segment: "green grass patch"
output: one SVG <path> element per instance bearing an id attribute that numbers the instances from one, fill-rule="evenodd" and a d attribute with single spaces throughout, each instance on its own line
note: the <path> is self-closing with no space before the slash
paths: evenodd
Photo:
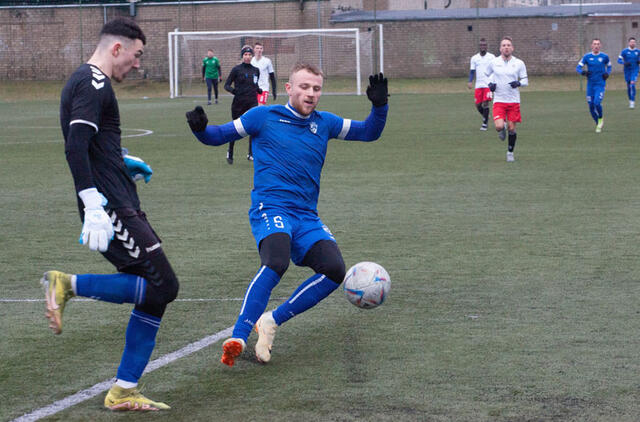
<path id="1" fill-rule="evenodd" d="M 331 141 L 323 175 L 319 213 L 336 236 L 348 266 L 365 259 L 381 263 L 391 275 L 392 289 L 385 305 L 367 312 L 354 307 L 338 291 L 311 310 L 279 328 L 270 365 L 259 365 L 253 355 L 254 335 L 245 354 L 233 369 L 221 365 L 219 343 L 142 377 L 148 396 L 171 404 L 173 411 L 153 414 L 153 420 L 180 421 L 240 420 L 375 421 L 547 421 L 634 421 L 638 414 L 639 285 L 640 184 L 638 180 L 638 110 L 628 110 L 624 91 L 606 92 L 604 132 L 596 135 L 581 91 L 523 92 L 523 123 L 519 126 L 515 163 L 505 163 L 506 146 L 493 131 L 479 132 L 480 119 L 463 79 L 450 83 L 459 93 L 403 94 L 392 90 L 388 123 L 382 138 L 371 144 Z M 143 100 L 137 91 L 119 102 L 124 136 L 135 134 L 134 128 L 154 130 L 151 136 L 123 138 L 123 144 L 154 167 L 152 182 L 138 185 L 141 201 L 181 281 L 180 298 L 240 299 L 259 264 L 247 217 L 252 179 L 252 164 L 243 160 L 227 166 L 224 148 L 205 147 L 193 139 L 183 115 L 201 100 L 154 98 Z M 80 224 L 58 124 L 58 102 L 54 99 L 0 102 L 0 279 L 3 298 L 41 299 L 38 278 L 49 268 L 75 273 L 114 271 L 101 256 L 77 244 Z M 116 375 L 130 306 L 75 301 L 68 304 L 63 335 L 53 336 L 47 328 L 43 302 L 0 303 L 0 420 L 12 419 Z M 233 325 L 241 303 L 227 300 L 207 302 L 175 302 L 168 307 L 152 359 Z M 108 421 L 124 417 L 104 410 L 101 395 L 50 417 L 52 421 Z M 353 119 L 365 119 L 370 107 L 365 97 L 327 96 L 319 107 Z M 272 308 L 311 272 L 292 266 L 273 293 Z M 212 124 L 229 121 L 230 97 L 222 97 L 221 104 L 206 107 Z M 146 420 L 151 416 L 132 413 L 127 420 Z M 235 147 L 244 152 L 245 140 Z"/>

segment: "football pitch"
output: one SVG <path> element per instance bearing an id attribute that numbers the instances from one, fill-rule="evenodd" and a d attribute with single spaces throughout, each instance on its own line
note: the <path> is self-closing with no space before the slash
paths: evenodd
<path id="1" fill-rule="evenodd" d="M 103 391 L 43 419 L 67 421 L 152 420 L 181 421 L 636 421 L 640 412 L 640 249 L 639 110 L 628 109 L 624 90 L 606 92 L 604 133 L 596 134 L 581 91 L 528 92 L 524 88 L 515 164 L 505 162 L 506 147 L 493 130 L 482 132 L 471 93 L 392 95 L 387 126 L 380 140 L 371 144 L 331 140 L 322 178 L 319 214 L 335 235 L 348 267 L 362 260 L 378 262 L 388 270 L 393 284 L 386 303 L 374 310 L 361 310 L 348 303 L 341 290 L 278 329 L 271 362 L 264 366 L 254 359 L 255 333 L 233 369 L 220 364 L 222 339 L 143 375 L 144 394 L 173 406 L 169 412 L 121 415 L 103 409 Z M 72 299 L 65 309 L 63 334 L 55 337 L 47 327 L 39 278 L 50 268 L 72 273 L 111 273 L 114 269 L 105 259 L 76 242 L 81 228 L 58 122 L 57 100 L 0 102 L 0 420 L 11 420 L 59 402 L 115 376 L 131 306 Z M 119 101 L 125 147 L 154 167 L 150 184 L 137 183 L 142 204 L 182 284 L 178 300 L 167 307 L 152 360 L 159 359 L 210 336 L 221 336 L 235 321 L 244 292 L 259 263 L 247 216 L 253 166 L 245 160 L 246 139 L 236 143 L 236 162 L 230 167 L 225 160 L 226 147 L 205 147 L 190 134 L 183 113 L 198 103 L 194 99 L 130 98 Z M 364 119 L 370 110 L 366 96 L 325 96 L 318 107 L 349 118 Z M 276 306 L 311 272 L 293 265 L 273 292 L 268 310 Z M 207 107 L 210 123 L 226 123 L 230 116 L 230 97 L 222 97 L 220 104 Z"/>

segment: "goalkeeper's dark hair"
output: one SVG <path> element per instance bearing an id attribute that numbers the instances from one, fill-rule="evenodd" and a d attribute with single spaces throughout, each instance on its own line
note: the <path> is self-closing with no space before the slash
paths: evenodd
<path id="1" fill-rule="evenodd" d="M 146 44 L 146 37 L 142 30 L 136 22 L 127 18 L 116 18 L 106 23 L 102 28 L 99 36 L 107 35 L 124 37 L 133 40 L 140 39 L 145 46 Z"/>
<path id="2" fill-rule="evenodd" d="M 633 37 L 629 37 L 628 41 L 634 40 L 635 42 L 636 38 L 632 36 Z"/>
<path id="3" fill-rule="evenodd" d="M 324 77 L 322 70 L 318 67 L 312 64 L 306 63 L 301 63 L 299 62 L 294 65 L 290 73 L 290 76 L 302 70 L 306 70 L 311 73 L 315 75 Z"/>

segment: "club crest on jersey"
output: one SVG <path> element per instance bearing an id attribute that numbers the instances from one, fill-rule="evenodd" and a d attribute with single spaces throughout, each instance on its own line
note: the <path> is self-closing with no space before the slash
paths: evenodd
<path id="1" fill-rule="evenodd" d="M 257 84 L 258 80 L 258 77 L 255 75 L 253 75 L 253 80 L 254 84 Z"/>
<path id="2" fill-rule="evenodd" d="M 317 133 L 318 127 L 317 123 L 315 122 L 310 122 L 309 128 L 312 133 L 315 134 Z"/>

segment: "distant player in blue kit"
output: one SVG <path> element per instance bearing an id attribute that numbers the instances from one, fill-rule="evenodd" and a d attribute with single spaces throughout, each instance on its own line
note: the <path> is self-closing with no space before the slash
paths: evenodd
<path id="1" fill-rule="evenodd" d="M 601 133 L 603 126 L 603 114 L 602 103 L 604 96 L 606 81 L 612 70 L 612 65 L 608 56 L 600 51 L 601 45 L 600 40 L 596 38 L 592 40 L 591 46 L 592 52 L 585 55 L 580 61 L 576 68 L 577 72 L 588 78 L 587 86 L 586 97 L 590 112 L 592 117 L 596 123 L 596 133 Z M 585 64 L 587 67 L 586 71 L 584 68 Z"/>
<path id="2" fill-rule="evenodd" d="M 112 410 L 152 411 L 170 409 L 167 404 L 150 400 L 141 394 L 137 386 L 155 346 L 157 333 L 167 306 L 177 295 L 179 283 L 163 250 L 161 242 L 142 211 L 134 180 L 138 175 L 149 181 L 152 169 L 140 159 L 123 155 L 118 104 L 111 81 L 121 82 L 130 70 L 139 68 L 146 38 L 139 26 L 133 20 L 118 18 L 106 23 L 101 30 L 99 42 L 91 58 L 71 75 L 61 93 L 60 122 L 65 144 L 65 152 L 77 194 L 77 204 L 83 224 L 79 242 L 94 251 L 99 251 L 119 272 L 112 274 L 68 274 L 58 271 L 47 271 L 41 281 L 45 290 L 46 316 L 55 334 L 62 333 L 62 317 L 68 300 L 77 295 L 116 304 L 129 303 L 134 305 L 126 330 L 124 350 L 114 383 L 105 397 L 104 406 Z M 96 347 L 93 338 L 85 347 Z M 99 310 L 95 316 L 100 320 Z M 63 358 L 73 359 L 72 355 Z"/>
<path id="3" fill-rule="evenodd" d="M 254 326 L 259 336 L 255 349 L 257 360 L 266 363 L 271 359 L 271 350 L 277 326 L 314 306 L 339 287 L 345 276 L 345 264 L 335 239 L 328 227 L 319 218 L 317 210 L 321 172 L 326 156 L 328 141 L 333 138 L 370 142 L 379 139 L 385 125 L 388 108 L 387 101 L 387 81 L 382 74 L 370 76 L 367 96 L 374 106 L 365 121 L 348 120 L 328 112 L 315 110 L 322 92 L 323 72 L 312 64 L 296 64 L 293 69 L 285 86 L 289 99 L 287 105 L 275 105 L 252 108 L 239 118 L 220 126 L 210 125 L 201 106 L 185 114 L 191 129 L 198 140 L 207 145 L 221 145 L 249 135 L 253 137 L 254 169 L 254 188 L 251 193 L 250 222 L 262 264 L 248 286 L 231 338 L 223 343 L 222 363 L 233 366 L 235 360 L 245 349 L 247 340 Z M 296 265 L 312 268 L 314 274 L 300 285 L 287 300 L 274 310 L 264 314 L 272 289 L 276 286 L 287 269 L 291 259 Z"/>
<path id="4" fill-rule="evenodd" d="M 636 84 L 639 70 L 640 52 L 636 47 L 636 40 L 634 37 L 630 37 L 628 41 L 628 48 L 623 49 L 618 58 L 617 63 L 624 65 L 624 74 L 627 85 L 627 92 L 629 100 L 629 108 L 633 109 L 635 106 Z"/>

